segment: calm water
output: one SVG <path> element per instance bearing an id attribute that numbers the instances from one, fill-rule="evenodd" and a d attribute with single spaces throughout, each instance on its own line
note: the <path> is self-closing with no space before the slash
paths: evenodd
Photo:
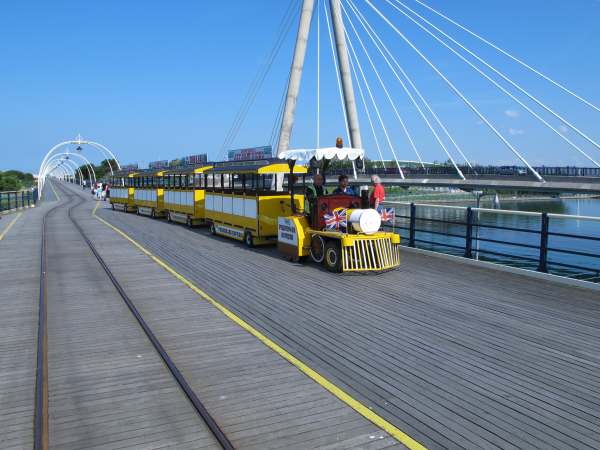
<path id="1" fill-rule="evenodd" d="M 529 216 L 481 212 L 478 219 L 482 226 L 479 230 L 480 241 L 478 255 L 476 242 L 472 243 L 474 256 L 480 259 L 504 263 L 515 266 L 535 269 L 538 265 L 539 255 L 539 248 L 541 220 L 539 216 Z M 600 282 L 600 222 L 550 217 L 549 232 L 594 238 L 597 240 L 583 239 L 574 237 L 549 235 L 549 272 Z M 458 224 L 451 224 L 418 220 L 416 226 L 417 230 L 424 230 L 416 233 L 416 239 L 429 242 L 417 242 L 418 247 L 460 255 L 464 254 L 466 226 Z M 600 199 L 551 199 L 538 201 L 501 201 L 500 209 L 511 210 L 600 217 Z M 417 218 L 461 222 L 467 219 L 465 210 L 427 206 L 417 206 Z M 409 215 L 409 208 L 396 205 L 396 215 Z M 398 219 L 396 226 L 409 227 L 408 219 Z M 408 241 L 408 230 L 399 230 L 401 235 Z M 433 234 L 426 231 L 456 235 L 451 237 Z M 453 203 L 452 206 L 475 206 L 466 202 L 462 205 Z M 576 269 L 559 265 L 565 264 L 581 267 Z M 482 207 L 491 207 L 489 202 L 482 202 Z M 477 233 L 477 228 L 474 228 L 473 236 Z M 494 227 L 503 228 L 488 228 L 483 225 Z M 582 253 L 598 256 L 588 256 Z"/>

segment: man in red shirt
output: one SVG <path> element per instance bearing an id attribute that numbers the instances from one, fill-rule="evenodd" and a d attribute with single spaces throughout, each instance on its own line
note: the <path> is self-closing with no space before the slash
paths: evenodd
<path id="1" fill-rule="evenodd" d="M 375 209 L 379 211 L 384 206 L 382 205 L 385 200 L 385 191 L 381 181 L 380 177 L 376 175 L 372 175 L 371 180 L 373 184 L 373 190 L 370 196 L 370 206 Z"/>

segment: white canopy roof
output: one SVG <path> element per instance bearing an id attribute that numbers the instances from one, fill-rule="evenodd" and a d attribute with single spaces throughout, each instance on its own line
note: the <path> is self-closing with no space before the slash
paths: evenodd
<path id="1" fill-rule="evenodd" d="M 336 159 L 341 160 L 347 159 L 351 160 L 355 160 L 359 158 L 364 158 L 364 150 L 360 149 L 345 147 L 342 148 L 332 147 L 327 148 L 311 149 L 291 149 L 280 152 L 277 156 L 281 159 L 291 159 L 301 163 L 308 163 L 313 157 L 317 160 L 327 159 L 328 160 Z"/>

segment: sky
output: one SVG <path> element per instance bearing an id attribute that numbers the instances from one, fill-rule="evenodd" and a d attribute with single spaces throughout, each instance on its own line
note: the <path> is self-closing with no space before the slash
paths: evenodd
<path id="1" fill-rule="evenodd" d="M 88 2 L 71 0 L 33 1 L 25 2 L 2 2 L 0 13 L 0 170 L 13 169 L 36 172 L 46 152 L 55 145 L 80 135 L 109 147 L 123 163 L 137 163 L 143 168 L 148 162 L 201 153 L 217 160 L 234 118 L 250 86 L 275 43 L 284 15 L 292 3 L 293 12 L 300 8 L 298 0 L 161 1 L 145 0 Z M 595 105 L 600 105 L 599 59 L 600 41 L 600 2 L 596 0 L 422 0 L 569 87 Z M 443 73 L 526 160 L 535 165 L 568 165 L 593 166 L 593 164 L 388 4 L 388 0 L 370 0 Z M 355 81 L 363 145 L 370 158 L 413 160 L 418 158 L 393 108 L 402 119 L 423 161 L 444 161 L 448 157 L 351 11 L 347 9 L 393 103 L 389 102 L 346 18 L 346 27 L 385 127 L 384 133 L 364 84 L 360 83 L 374 123 L 376 142 Z M 469 161 L 485 164 L 516 164 L 517 156 L 447 86 L 445 82 L 362 0 L 353 1 L 416 85 Z M 316 147 L 317 21 L 320 25 L 320 146 L 333 145 L 336 137 L 346 135 L 322 3 L 313 18 L 291 147 Z M 599 112 L 585 106 L 411 0 L 401 0 L 548 105 L 595 141 L 600 141 Z M 296 14 L 280 50 L 230 148 L 269 145 L 289 72 L 298 20 Z M 576 132 L 511 88 L 514 93 L 583 151 L 600 161 L 600 150 Z M 457 161 L 462 161 L 458 151 L 436 125 L 441 142 Z M 97 162 L 102 155 L 87 146 L 82 154 Z"/>

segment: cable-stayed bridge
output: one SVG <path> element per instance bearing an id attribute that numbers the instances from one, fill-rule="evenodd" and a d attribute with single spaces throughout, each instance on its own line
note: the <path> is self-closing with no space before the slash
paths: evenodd
<path id="1" fill-rule="evenodd" d="M 290 3 L 272 51 L 254 81 L 226 137 L 220 155 L 235 141 L 260 87 L 269 71 L 294 18 L 300 16 L 294 56 L 279 110 L 269 140 L 278 153 L 293 145 L 292 132 L 309 39 L 316 40 L 316 90 L 314 146 L 318 148 L 323 145 L 321 115 L 325 90 L 320 73 L 333 65 L 338 85 L 328 87 L 327 92 L 337 92 L 345 126 L 344 139 L 353 148 L 365 148 L 367 157 L 376 163 L 376 172 L 384 175 L 384 183 L 401 185 L 428 184 L 471 188 L 486 187 L 558 191 L 597 192 L 595 176 L 600 165 L 600 144 L 593 131 L 589 130 L 556 104 L 556 98 L 563 98 L 580 106 L 591 119 L 600 112 L 600 108 L 566 83 L 560 82 L 458 20 L 420 0 L 307 0 Z M 590 169 L 563 177 L 540 166 L 552 166 L 556 155 L 539 157 L 536 142 L 523 143 L 519 138 L 523 130 L 506 127 L 499 123 L 498 117 L 480 106 L 463 79 L 448 74 L 444 67 L 447 59 L 439 62 L 430 54 L 432 45 L 438 47 L 484 83 L 490 93 L 498 94 L 513 108 L 505 112 L 513 118 L 522 116 L 532 121 L 556 148 L 561 160 L 573 160 L 573 166 Z M 493 155 L 474 152 L 463 131 L 450 124 L 447 115 L 435 109 L 436 94 L 429 93 L 423 81 L 410 73 L 408 57 L 421 62 L 432 74 L 476 120 L 463 126 L 478 126 L 488 131 L 487 139 L 494 148 Z M 492 170 L 482 171 L 476 161 L 483 157 L 491 167 L 510 157 L 520 169 L 510 176 Z M 448 161 L 446 167 L 432 172 L 426 167 L 424 152 Z M 429 134 L 430 142 L 424 143 L 422 130 L 415 130 L 415 117 Z M 402 161 L 413 158 L 421 167 L 421 171 L 408 168 Z M 539 80 L 534 89 L 525 86 L 527 77 Z M 502 57 L 506 62 L 502 65 L 486 54 Z M 362 182 L 361 171 L 348 170 Z M 328 49 L 320 47 L 330 47 L 331 57 L 326 55 Z"/>

